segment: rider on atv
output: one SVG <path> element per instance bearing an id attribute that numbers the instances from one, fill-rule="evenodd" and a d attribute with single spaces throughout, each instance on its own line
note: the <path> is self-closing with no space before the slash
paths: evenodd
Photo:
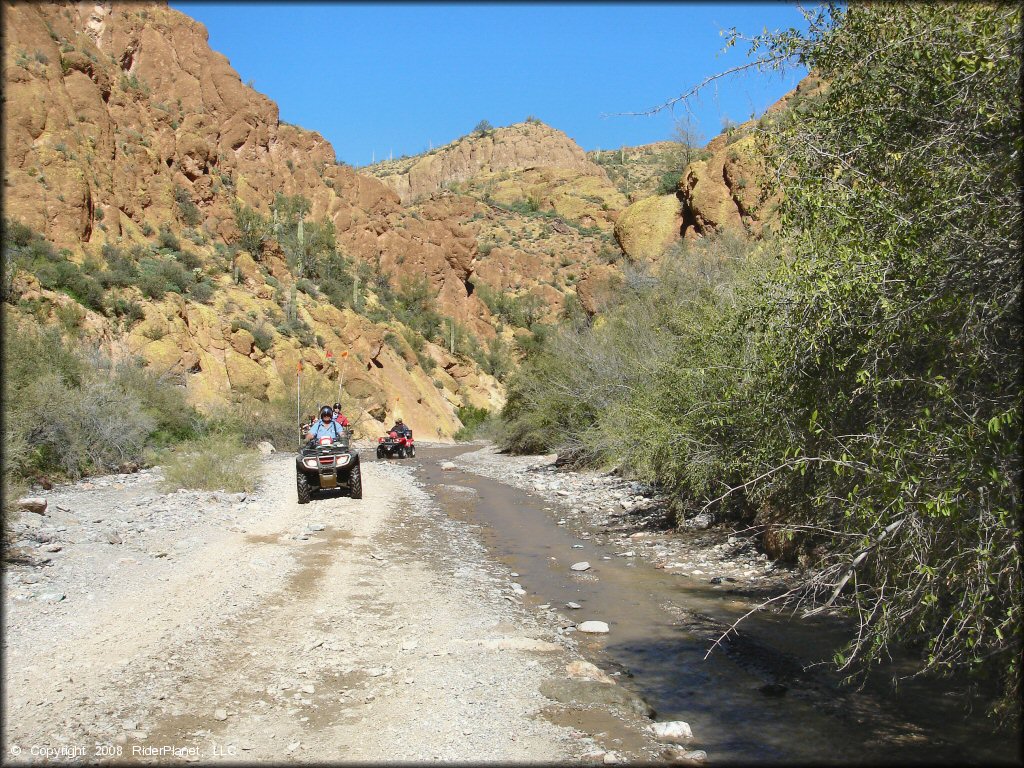
<path id="1" fill-rule="evenodd" d="M 333 417 L 337 423 L 344 427 L 349 427 L 349 420 L 341 413 L 341 403 L 335 403 L 333 407 Z"/>
<path id="2" fill-rule="evenodd" d="M 411 429 L 405 425 L 402 419 L 398 418 L 395 424 L 388 432 L 394 432 L 397 437 L 411 437 L 412 433 Z"/>
<path id="3" fill-rule="evenodd" d="M 306 440 L 317 439 L 321 437 L 331 437 L 335 440 L 340 440 L 344 433 L 344 427 L 334 419 L 334 410 L 329 406 L 326 405 L 321 408 L 320 415 L 320 420 L 313 424 L 306 436 Z"/>

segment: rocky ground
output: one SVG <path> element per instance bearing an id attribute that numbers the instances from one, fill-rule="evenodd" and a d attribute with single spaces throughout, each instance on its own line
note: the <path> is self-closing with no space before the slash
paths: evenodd
<path id="1" fill-rule="evenodd" d="M 754 531 L 737 531 L 722 525 L 712 525 L 707 515 L 688 520 L 679 528 L 670 527 L 668 520 L 668 499 L 646 484 L 625 480 L 613 473 L 570 470 L 556 466 L 556 455 L 538 456 L 513 456 L 502 454 L 492 445 L 458 456 L 454 462 L 457 466 L 541 495 L 553 504 L 552 511 L 559 515 L 558 524 L 597 530 L 601 540 L 619 546 L 621 556 L 647 559 L 657 568 L 721 585 L 739 593 L 754 595 L 785 591 L 796 583 L 798 571 L 757 551 Z"/>
<path id="2" fill-rule="evenodd" d="M 618 762 L 682 757 L 686 750 L 666 751 L 650 736 L 642 704 L 581 658 L 572 635 L 508 598 L 509 572 L 491 560 L 471 529 L 445 515 L 412 476 L 412 464 L 366 462 L 363 500 L 327 496 L 302 507 L 296 503 L 291 455 L 267 457 L 263 482 L 253 495 L 161 490 L 159 468 L 67 485 L 43 493 L 45 513 L 23 510 L 9 521 L 4 579 L 5 757 L 16 762 L 136 760 L 146 762 L 233 760 L 317 762 L 378 761 Z M 585 729 L 578 714 L 596 701 L 604 712 L 616 710 L 615 722 Z"/>

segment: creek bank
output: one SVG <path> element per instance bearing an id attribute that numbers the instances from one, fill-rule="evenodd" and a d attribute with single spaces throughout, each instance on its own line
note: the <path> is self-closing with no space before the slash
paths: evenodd
<path id="1" fill-rule="evenodd" d="M 619 549 L 615 556 L 648 560 L 655 568 L 704 582 L 728 594 L 753 597 L 781 593 L 795 586 L 799 577 L 798 569 L 770 558 L 758 550 L 756 534 L 751 530 L 737 531 L 725 525 L 713 525 L 707 516 L 698 516 L 675 529 L 671 526 L 667 498 L 650 485 L 623 479 L 610 472 L 568 470 L 557 465 L 557 455 L 514 456 L 501 453 L 489 443 L 474 451 L 461 454 L 453 460 L 457 466 L 541 496 L 552 506 L 545 508 L 558 516 L 557 523 L 581 531 L 581 538 L 588 538 L 583 529 L 592 529 L 595 542 Z"/>

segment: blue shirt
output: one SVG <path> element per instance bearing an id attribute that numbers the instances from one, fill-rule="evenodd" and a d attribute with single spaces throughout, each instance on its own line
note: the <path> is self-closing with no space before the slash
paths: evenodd
<path id="1" fill-rule="evenodd" d="M 338 439 L 342 436 L 342 427 L 336 423 L 333 419 L 325 426 L 322 420 L 318 419 L 314 425 L 310 429 L 314 439 L 327 436 Z"/>

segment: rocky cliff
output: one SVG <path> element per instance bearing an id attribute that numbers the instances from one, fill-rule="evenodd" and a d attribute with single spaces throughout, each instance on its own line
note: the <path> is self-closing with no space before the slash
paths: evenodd
<path id="1" fill-rule="evenodd" d="M 488 307 L 473 295 L 476 237 L 452 223 L 464 204 L 450 198 L 420 213 L 410 212 L 388 186 L 336 162 L 333 148 L 318 133 L 280 122 L 276 104 L 243 83 L 225 57 L 209 49 L 205 27 L 162 4 L 71 4 L 5 4 L 5 216 L 44 235 L 80 264 L 106 262 L 112 248 L 155 257 L 166 233 L 185 242 L 214 291 L 205 302 L 175 292 L 158 301 L 129 286 L 105 298 L 140 301 L 146 317 L 124 334 L 106 313 L 90 309 L 78 328 L 120 354 L 140 353 L 150 364 L 182 376 L 195 402 L 210 408 L 239 394 L 267 399 L 289 388 L 299 358 L 310 371 L 337 378 L 325 354 L 349 349 L 345 386 L 358 408 L 385 421 L 400 412 L 424 434 L 450 434 L 460 426 L 453 407 L 467 403 L 494 408 L 501 404 L 501 386 L 475 363 L 428 341 L 418 357 L 400 340 L 401 324 L 378 314 L 374 319 L 328 302 L 315 290 L 295 291 L 298 275 L 272 237 L 255 254 L 242 250 L 237 210 L 248 207 L 269 220 L 277 194 L 308 201 L 307 220 L 332 224 L 339 253 L 396 283 L 406 276 L 425 276 L 438 310 L 484 341 L 496 333 Z M 26 292 L 12 301 L 15 322 L 28 302 L 44 302 L 31 313 L 46 321 L 66 298 L 33 284 L 30 275 L 18 283 Z M 265 325 L 271 343 L 254 348 L 243 329 L 255 323 Z M 277 330 L 284 315 L 308 328 L 305 341 Z M 424 355 L 438 360 L 430 374 L 419 364 Z M 380 305 L 373 286 L 365 286 L 369 306 Z"/>

